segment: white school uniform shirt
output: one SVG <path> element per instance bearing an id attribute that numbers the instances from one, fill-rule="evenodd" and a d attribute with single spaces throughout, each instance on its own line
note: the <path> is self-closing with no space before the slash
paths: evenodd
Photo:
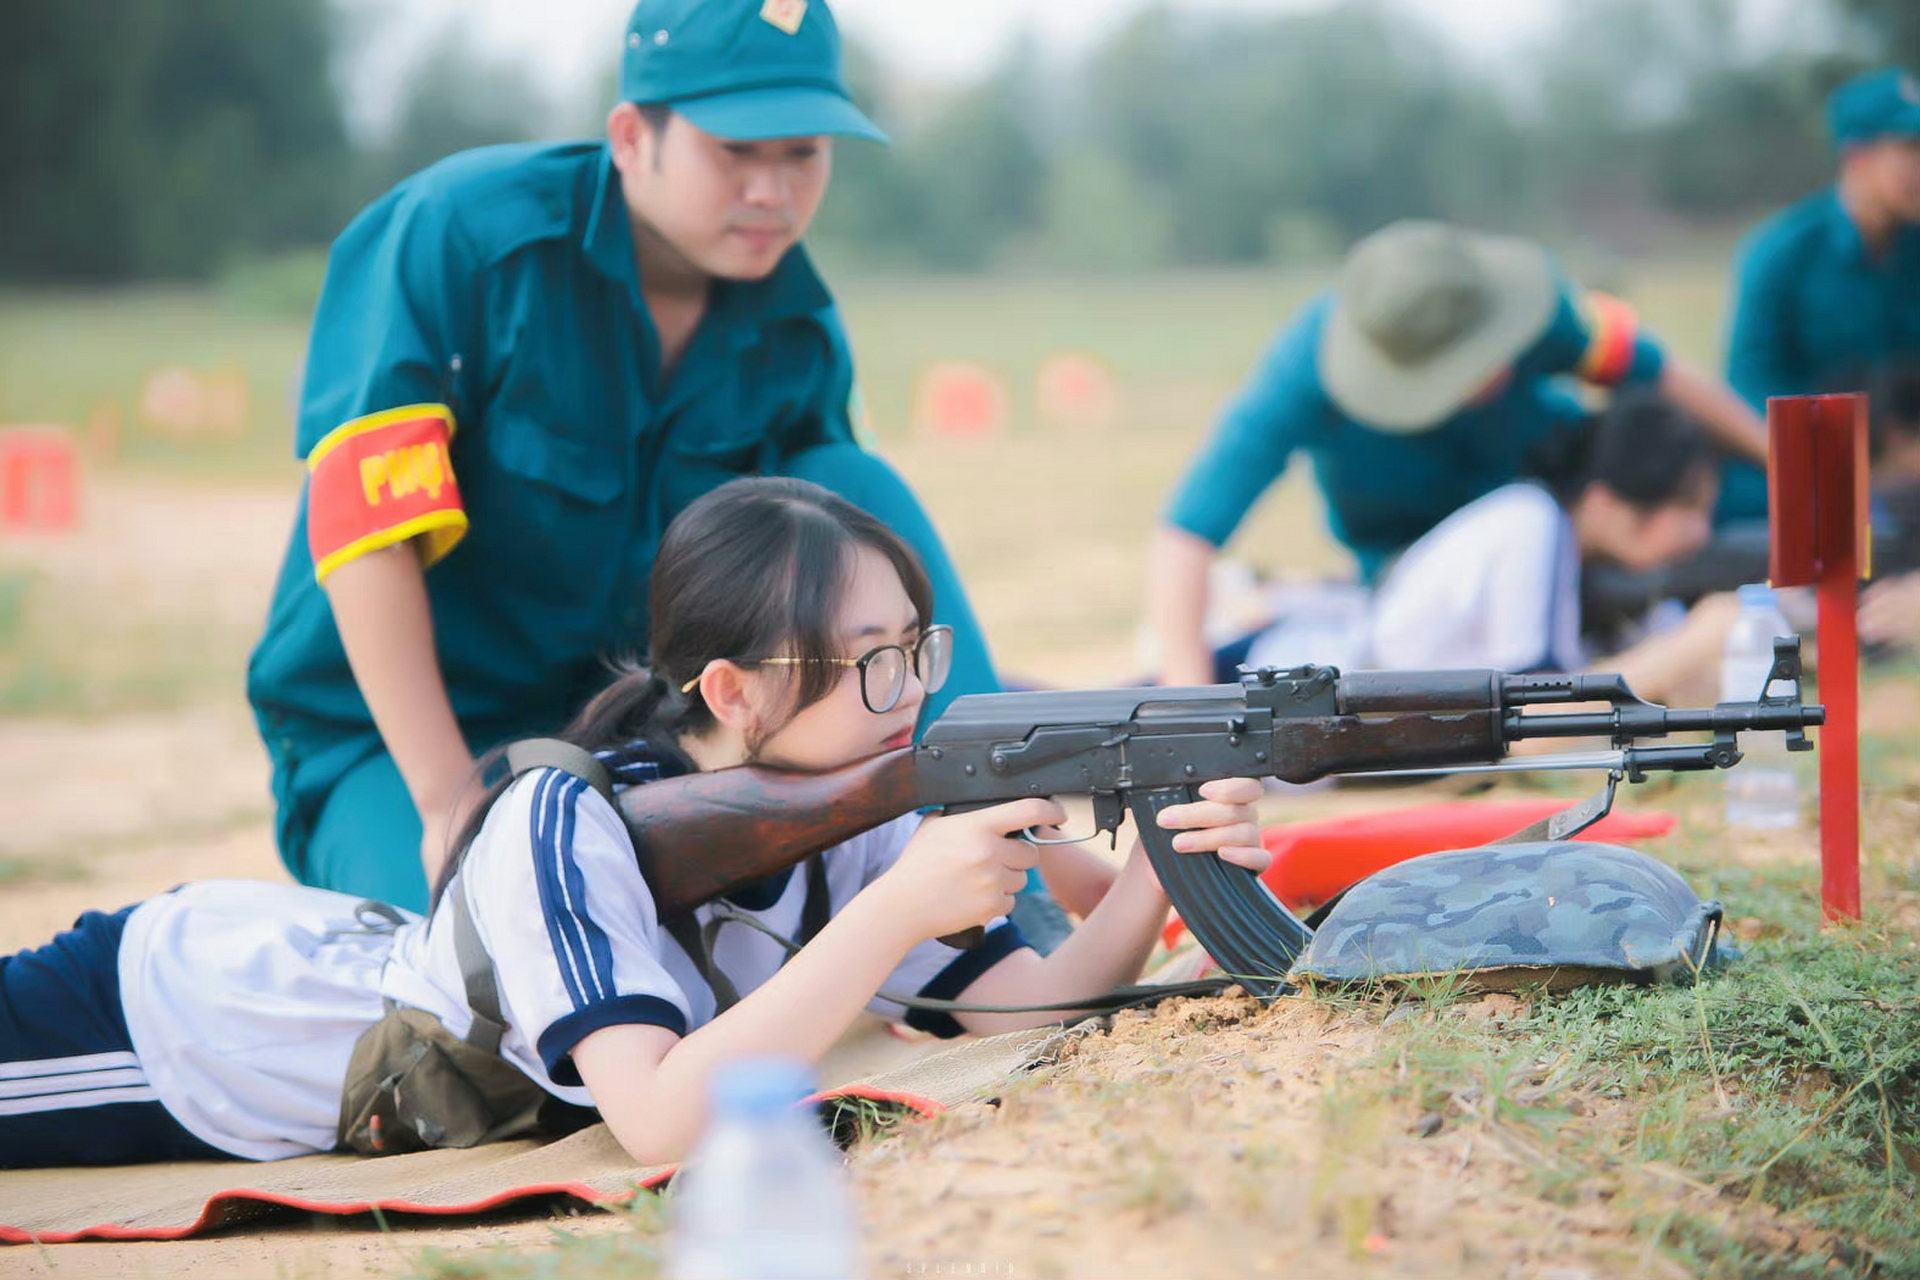
<path id="1" fill-rule="evenodd" d="M 1367 666 L 1386 669 L 1490 668 L 1511 672 L 1579 670 L 1586 662 L 1580 639 L 1579 554 L 1569 516 L 1552 496 L 1535 485 L 1505 485 L 1458 510 L 1403 553 L 1375 592 L 1366 647 Z"/>
<path id="2" fill-rule="evenodd" d="M 346 1069 L 357 1037 L 382 1016 L 384 999 L 426 1010 L 460 1037 L 472 1026 L 446 902 L 428 923 L 412 915 L 393 933 L 372 931 L 355 915 L 361 899 L 329 891 L 248 881 L 196 882 L 140 905 L 130 916 L 119 957 L 122 998 L 134 1050 L 158 1098 L 184 1127 L 210 1145 L 246 1159 L 274 1159 L 333 1150 Z M 611 804 L 575 777 L 543 768 L 517 779 L 494 805 L 448 892 L 466 892 L 476 927 L 494 966 L 506 1030 L 499 1052 L 552 1095 L 579 1105 L 592 1105 L 569 1055 L 582 1038 L 607 1026 L 644 1022 L 684 1034 L 712 1019 L 716 1002 L 694 963 L 660 925 L 623 822 Z M 931 940 L 915 945 L 882 986 L 888 990 L 949 999 L 1023 943 L 1017 928 L 999 919 L 981 948 L 963 953 Z M 908 814 L 824 853 L 831 910 L 836 913 L 895 862 L 921 819 Z M 714 962 L 744 996 L 772 977 L 786 955 L 780 945 L 743 923 L 723 925 L 714 942 Z M 759 898 L 732 904 L 786 938 L 799 933 L 808 877 L 798 868 Z M 912 1013 L 876 997 L 873 1012 L 943 1034 L 960 1033 L 950 1016 Z M 694 916 L 704 926 L 713 908 L 701 907 Z"/>

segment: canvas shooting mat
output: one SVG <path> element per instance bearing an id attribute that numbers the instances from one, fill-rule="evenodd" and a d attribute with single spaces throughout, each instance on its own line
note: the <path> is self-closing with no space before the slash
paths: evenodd
<path id="1" fill-rule="evenodd" d="M 675 1165 L 637 1166 L 601 1124 L 557 1140 L 519 1140 L 463 1150 L 438 1150 L 373 1159 L 344 1155 L 320 1155 L 273 1162 L 215 1161 L 78 1169 L 0 1170 L 0 1243 L 64 1243 L 82 1240 L 176 1239 L 270 1214 L 280 1205 L 333 1216 L 363 1213 L 472 1214 L 529 1198 L 566 1194 L 593 1206 L 617 1203 L 668 1178 Z M 843 1042 L 820 1068 L 829 1095 L 871 1099 L 928 1116 L 993 1092 L 1046 1055 L 1061 1029 L 1049 1027 L 941 1046 L 934 1042 L 898 1047 L 878 1044 L 869 1036 Z M 876 1055 L 895 1058 L 916 1051 L 923 1055 L 885 1070 L 870 1070 Z"/>

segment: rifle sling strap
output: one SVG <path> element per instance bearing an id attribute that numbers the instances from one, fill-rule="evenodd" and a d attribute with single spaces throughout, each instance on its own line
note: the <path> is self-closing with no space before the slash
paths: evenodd
<path id="1" fill-rule="evenodd" d="M 472 1025 L 465 1039 L 474 1047 L 489 1053 L 497 1053 L 506 1028 L 500 1005 L 496 973 L 472 918 L 464 877 L 457 876 L 450 888 L 455 948 L 466 991 L 467 1002 L 473 1014 Z"/>
<path id="2" fill-rule="evenodd" d="M 514 778 L 536 768 L 552 768 L 579 778 L 613 804 L 611 776 L 605 765 L 588 750 L 559 739 L 531 737 L 508 745 L 504 758 Z M 724 905 L 717 906 L 703 929 L 689 911 L 660 921 L 691 959 L 715 995 L 718 1014 L 733 1006 L 740 999 L 736 986 L 713 962 L 712 949 L 717 930 L 726 922 L 746 917 Z M 483 1016 L 490 1016 L 496 1028 L 501 1026 L 493 970 L 475 932 L 462 895 L 454 895 L 456 939 L 471 1006 L 475 1009 L 477 1033 Z M 807 861 L 807 895 L 802 912 L 801 935 L 797 945 L 786 942 L 790 953 L 811 941 L 827 923 L 831 907 L 823 858 L 817 855 Z"/>
<path id="3" fill-rule="evenodd" d="M 457 875 L 448 887 L 456 954 L 460 966 L 468 1005 L 475 1016 L 465 1041 L 482 1051 L 497 1054 L 506 1027 L 500 1003 L 496 971 L 473 920 L 464 877 Z M 612 804 L 611 776 L 605 766 L 587 750 L 559 739 L 539 738 L 516 741 L 507 747 L 504 758 L 515 779 L 534 768 L 550 767 L 581 779 Z"/>
<path id="4" fill-rule="evenodd" d="M 703 928 L 689 911 L 662 920 L 662 925 L 688 955 L 715 996 L 717 1016 L 737 1004 L 740 998 L 737 987 L 713 962 L 713 944 L 722 925 L 738 920 L 770 935 L 786 949 L 789 957 L 814 939 L 829 920 L 831 906 L 823 855 L 815 855 L 806 862 L 807 886 L 798 941 L 783 938 L 752 917 L 724 903 L 715 904 Z"/>
<path id="5" fill-rule="evenodd" d="M 536 768 L 552 768 L 571 775 L 585 782 L 612 805 L 613 801 L 612 778 L 606 766 L 589 751 L 566 741 L 550 738 L 531 738 L 512 742 L 505 750 L 505 761 L 512 776 L 516 778 Z"/>
<path id="6" fill-rule="evenodd" d="M 456 954 L 460 966 L 468 1004 L 473 1013 L 473 1024 L 464 1040 L 484 1053 L 497 1054 L 505 1030 L 495 971 L 474 924 L 466 894 L 464 880 L 457 875 L 449 887 Z M 405 919 L 392 905 L 368 898 L 357 905 L 356 914 L 366 932 L 390 934 L 405 923 Z"/>
<path id="7" fill-rule="evenodd" d="M 1168 984 L 1146 983 L 1122 986 L 1101 994 L 1063 1002 L 1026 1005 L 994 1005 L 919 996 L 882 989 L 875 993 L 879 1000 L 905 1008 L 941 1013 L 969 1012 L 1010 1014 L 1052 1012 L 1076 1015 L 1061 1020 L 1067 1024 L 1129 1008 L 1148 1007 L 1170 998 L 1220 995 L 1241 984 L 1237 979 L 1224 976 Z M 764 934 L 786 950 L 789 958 L 803 945 L 786 938 L 753 917 L 722 904 L 702 932 L 694 928 L 691 918 L 683 916 L 666 924 L 706 975 L 710 957 L 701 947 L 724 922 L 736 921 Z M 725 976 L 715 973 L 714 977 L 725 983 Z"/>

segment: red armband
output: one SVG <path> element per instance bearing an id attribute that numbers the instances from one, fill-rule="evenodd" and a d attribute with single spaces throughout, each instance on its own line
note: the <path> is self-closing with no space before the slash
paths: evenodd
<path id="1" fill-rule="evenodd" d="M 371 551 L 419 537 L 422 567 L 431 566 L 459 542 L 468 525 L 451 466 L 449 443 L 454 427 L 452 412 L 445 406 L 422 404 L 388 410 L 349 421 L 327 434 L 309 454 L 308 537 L 317 581 L 322 582 L 338 567 Z"/>
<path id="2" fill-rule="evenodd" d="M 1577 375 L 1585 381 L 1606 386 L 1616 385 L 1626 377 L 1632 366 L 1637 338 L 1637 317 L 1631 306 L 1605 294 L 1590 292 L 1585 295 L 1582 309 L 1588 324 L 1589 340 L 1586 350 L 1576 368 Z"/>

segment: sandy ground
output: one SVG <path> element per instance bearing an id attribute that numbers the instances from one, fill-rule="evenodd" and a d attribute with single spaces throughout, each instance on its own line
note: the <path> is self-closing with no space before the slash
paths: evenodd
<path id="1" fill-rule="evenodd" d="M 856 1157 L 873 1276 L 1478 1276 L 1562 1280 L 1681 1274 L 1629 1240 L 1629 1224 L 1594 1197 L 1553 1205 L 1529 1190 L 1526 1142 L 1494 1125 L 1458 1124 L 1421 1138 L 1416 1120 L 1348 1094 L 1347 1064 L 1378 1054 L 1388 1032 L 1374 1020 L 1299 1002 L 1263 1009 L 1250 1001 L 1225 999 L 1121 1017 L 1112 1029 L 1074 1042 L 1051 1069 L 1013 1085 L 997 1106 L 973 1106 L 865 1149 Z M 190 878 L 283 875 L 272 844 L 266 764 L 240 696 L 237 664 L 223 693 L 195 698 L 179 711 L 0 721 L 0 867 L 0 949 L 42 942 L 85 908 L 121 906 Z M 40 572 L 53 619 L 85 622 L 72 643 L 134 643 L 142 627 L 169 626 L 221 662 L 237 663 L 263 610 L 290 513 L 286 490 L 202 490 L 124 484 L 104 486 L 85 532 L 57 543 L 0 543 L 0 566 Z M 546 1243 L 552 1231 L 624 1231 L 620 1219 L 597 1214 L 562 1222 L 545 1209 L 451 1224 L 281 1221 L 186 1242 L 78 1245 L 0 1250 L 0 1276 L 373 1276 L 405 1273 L 425 1248 L 458 1251 Z M 956 514 L 951 535 L 964 566 L 984 566 L 977 601 L 992 634 L 1028 637 L 1004 647 L 1028 670 L 1059 680 L 1117 678 L 1133 667 L 1141 515 L 1099 540 L 1086 569 L 1092 597 L 1070 608 L 1057 576 L 1041 579 L 992 513 Z M 1322 813 L 1434 798 L 1432 791 L 1283 796 L 1279 811 Z M 945 468 L 947 492 L 963 492 L 988 458 L 911 456 L 905 470 Z M 1053 483 L 1018 465 L 1009 502 L 1038 501 Z M 1146 468 L 1156 455 L 1121 441 L 1113 465 Z M 1498 1020 L 1513 1010 L 1498 996 L 1469 1007 L 1463 1016 Z M 1911 702 L 1877 710 L 1905 721 L 1917 713 Z M 1804 839 L 1767 856 L 1808 856 Z"/>

